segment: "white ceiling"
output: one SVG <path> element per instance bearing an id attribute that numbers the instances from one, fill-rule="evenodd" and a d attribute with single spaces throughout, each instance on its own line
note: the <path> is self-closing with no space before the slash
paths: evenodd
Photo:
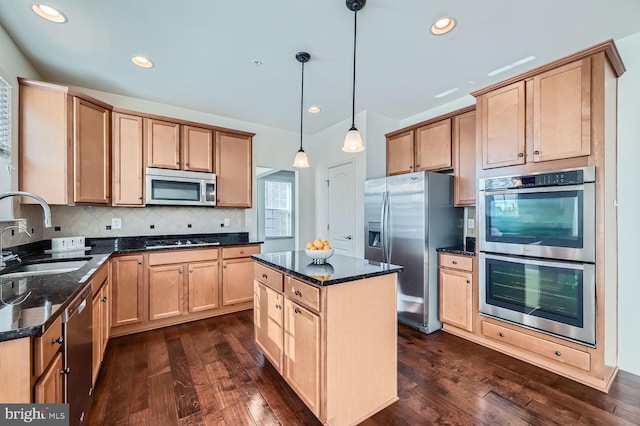
<path id="1" fill-rule="evenodd" d="M 322 107 L 321 114 L 305 114 L 305 133 L 315 133 L 351 116 L 353 13 L 346 8 L 344 0 L 226 0 L 43 0 L 69 17 L 65 25 L 46 22 L 31 11 L 32 1 L 0 0 L 0 22 L 45 80 L 151 100 L 255 123 L 297 131 L 299 127 L 300 65 L 295 58 L 296 51 L 308 51 L 312 60 L 305 65 L 305 108 L 313 104 Z M 358 42 L 356 111 L 368 110 L 396 119 L 403 119 L 464 96 L 477 89 L 611 38 L 618 39 L 640 31 L 640 0 L 370 0 L 358 14 Z M 428 32 L 432 21 L 443 15 L 455 17 L 459 25 L 448 35 L 434 36 Z M 536 60 L 490 78 L 488 72 L 532 54 Z M 130 61 L 132 55 L 146 55 L 154 61 L 156 67 L 146 70 L 135 67 Z M 439 100 L 433 96 L 456 86 L 460 90 Z M 257 67 L 252 62 L 256 59 L 263 63 Z"/>

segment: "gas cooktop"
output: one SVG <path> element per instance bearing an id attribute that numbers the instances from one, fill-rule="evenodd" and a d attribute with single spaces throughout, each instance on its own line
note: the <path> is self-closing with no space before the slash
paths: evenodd
<path id="1" fill-rule="evenodd" d="M 196 247 L 211 246 L 220 245 L 220 242 L 214 241 L 210 241 L 205 239 L 197 238 L 193 238 L 189 239 L 185 238 L 179 239 L 167 239 L 151 240 L 147 241 L 145 245 L 146 249 L 160 249 L 180 247 Z"/>

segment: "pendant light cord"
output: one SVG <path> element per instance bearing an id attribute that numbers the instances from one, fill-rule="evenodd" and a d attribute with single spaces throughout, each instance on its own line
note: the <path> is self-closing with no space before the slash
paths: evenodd
<path id="1" fill-rule="evenodd" d="M 354 32 L 353 55 L 353 74 L 352 97 L 352 128 L 355 128 L 355 94 L 356 72 L 356 47 L 357 25 L 357 9 L 354 13 Z"/>
<path id="2" fill-rule="evenodd" d="M 303 106 L 304 84 L 304 68 L 305 62 L 301 62 L 302 64 L 302 70 L 301 87 L 301 91 L 300 112 L 300 148 L 302 151 L 303 133 Z"/>

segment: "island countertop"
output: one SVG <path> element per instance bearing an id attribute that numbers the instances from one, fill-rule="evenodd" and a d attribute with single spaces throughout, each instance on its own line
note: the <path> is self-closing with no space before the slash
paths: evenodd
<path id="1" fill-rule="evenodd" d="M 265 253 L 251 255 L 257 262 L 281 271 L 316 285 L 321 286 L 331 285 L 400 272 L 404 270 L 402 266 L 335 254 L 328 259 L 325 264 L 314 264 L 311 258 L 306 255 L 304 251 L 287 251 L 283 252 Z"/>

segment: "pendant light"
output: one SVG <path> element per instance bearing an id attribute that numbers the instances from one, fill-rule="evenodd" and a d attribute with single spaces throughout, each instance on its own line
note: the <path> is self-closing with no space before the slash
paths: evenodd
<path id="1" fill-rule="evenodd" d="M 301 81 L 301 89 L 300 112 L 300 147 L 294 159 L 293 166 L 297 168 L 309 168 L 309 163 L 308 158 L 302 147 L 303 135 L 303 105 L 304 83 L 304 64 L 310 60 L 310 54 L 306 52 L 298 52 L 296 55 L 296 59 L 302 64 Z"/>
<path id="2" fill-rule="evenodd" d="M 367 0 L 346 0 L 346 5 L 348 9 L 354 12 L 354 33 L 353 56 L 353 79 L 352 102 L 352 123 L 351 127 L 346 135 L 342 150 L 346 152 L 360 152 L 365 149 L 359 132 L 355 126 L 355 92 L 356 70 L 356 46 L 357 24 L 357 12 L 365 6 Z"/>

